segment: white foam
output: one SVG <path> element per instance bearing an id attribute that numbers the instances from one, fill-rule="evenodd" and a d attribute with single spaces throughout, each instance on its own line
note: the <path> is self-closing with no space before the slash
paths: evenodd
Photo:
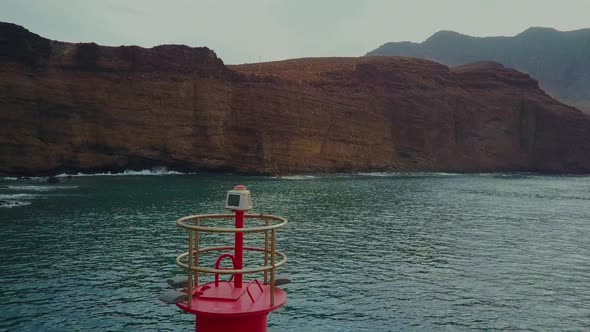
<path id="1" fill-rule="evenodd" d="M 69 186 L 49 185 L 45 186 L 35 185 L 10 185 L 6 187 L 9 189 L 20 191 L 27 191 L 44 192 L 62 189 L 62 190 L 73 189 L 78 188 L 78 186 Z"/>
<path id="2" fill-rule="evenodd" d="M 31 203 L 32 202 L 22 201 L 2 201 L 4 202 L 0 202 L 0 208 L 9 208 L 23 206 L 30 205 Z"/>
<path id="3" fill-rule="evenodd" d="M 397 176 L 401 175 L 401 173 L 393 172 L 366 172 L 364 173 L 357 173 L 357 175 L 364 176 L 383 177 Z"/>
<path id="4" fill-rule="evenodd" d="M 362 176 L 385 177 L 396 177 L 413 176 L 436 177 L 441 176 L 439 177 L 459 176 L 462 174 L 458 173 L 434 172 L 368 172 L 364 173 L 355 173 L 358 175 Z"/>
<path id="5" fill-rule="evenodd" d="M 33 199 L 37 197 L 39 195 L 31 194 L 0 194 L 0 200 L 5 200 L 24 199 Z"/>
<path id="6" fill-rule="evenodd" d="M 4 178 L 0 178 L 0 180 L 15 181 L 47 181 L 47 177 L 26 177 L 22 178 L 14 177 L 2 177 Z"/>
<path id="7" fill-rule="evenodd" d="M 293 180 L 307 180 L 316 179 L 317 177 L 318 176 L 308 175 L 293 175 L 289 176 L 286 176 L 274 177 L 278 179 Z"/>
<path id="8" fill-rule="evenodd" d="M 167 168 L 155 168 L 153 169 L 147 169 L 138 171 L 130 170 L 126 170 L 121 173 L 113 173 L 109 172 L 105 173 L 89 173 L 65 174 L 60 174 L 56 176 L 60 178 L 72 176 L 73 177 L 78 177 L 101 176 L 150 176 L 173 175 L 180 175 L 197 174 L 195 173 L 186 173 L 175 171 L 168 170 Z"/>
<path id="9" fill-rule="evenodd" d="M 184 175 L 197 174 L 195 173 L 186 173 L 175 171 L 169 170 L 164 167 L 159 168 L 147 169 L 137 171 L 133 170 L 126 170 L 120 173 L 114 173 L 110 172 L 102 173 L 84 173 L 80 172 L 76 174 L 68 174 L 64 173 L 54 176 L 58 178 L 77 177 L 105 176 L 150 176 L 173 175 Z M 41 181 L 46 181 L 48 177 L 30 177 L 25 180 Z M 24 180 L 16 177 L 3 177 L 2 180 L 8 180 L 12 181 L 17 180 Z"/>

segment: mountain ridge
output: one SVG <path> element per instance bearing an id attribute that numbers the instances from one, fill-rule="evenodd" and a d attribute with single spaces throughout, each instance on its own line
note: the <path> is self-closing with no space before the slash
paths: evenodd
<path id="1" fill-rule="evenodd" d="M 514 36 L 475 37 L 448 30 L 439 31 L 421 43 L 402 42 L 398 43 L 394 42 L 386 43 L 374 50 L 367 53 L 366 56 L 391 56 L 396 55 L 422 58 L 438 62 L 452 67 L 472 62 L 483 61 L 493 61 L 501 63 L 507 66 L 530 74 L 540 82 L 542 88 L 548 93 L 564 102 L 581 108 L 590 113 L 590 28 L 567 31 L 560 31 L 553 28 L 539 27 L 532 27 Z"/>

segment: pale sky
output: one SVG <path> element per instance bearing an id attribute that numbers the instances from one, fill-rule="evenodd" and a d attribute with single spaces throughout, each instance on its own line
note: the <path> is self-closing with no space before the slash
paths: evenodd
<path id="1" fill-rule="evenodd" d="M 183 44 L 195 47 L 206 46 L 212 49 L 228 64 L 267 61 L 304 57 L 343 56 L 360 56 L 389 41 L 409 41 L 420 42 L 439 30 L 452 30 L 465 34 L 477 36 L 515 35 L 532 26 L 552 27 L 561 30 L 572 30 L 590 27 L 590 0 L 371 0 L 361 1 L 333 0 L 167 0 L 0 0 L 0 21 L 16 23 L 44 37 L 67 42 L 95 42 L 102 45 L 135 45 L 150 47 L 161 44 Z"/>

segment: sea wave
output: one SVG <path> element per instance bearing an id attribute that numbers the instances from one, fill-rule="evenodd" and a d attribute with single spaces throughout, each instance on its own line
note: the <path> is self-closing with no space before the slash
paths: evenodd
<path id="1" fill-rule="evenodd" d="M 16 201 L 0 200 L 0 208 L 9 208 L 23 206 L 29 205 L 32 203 L 28 201 Z"/>
<path id="2" fill-rule="evenodd" d="M 356 173 L 356 175 L 364 176 L 383 177 L 398 176 L 402 174 L 403 173 L 391 172 L 363 172 L 361 173 Z"/>
<path id="3" fill-rule="evenodd" d="M 195 173 L 187 173 L 170 170 L 166 168 L 155 168 L 153 169 L 146 169 L 137 171 L 135 170 L 125 170 L 124 172 L 118 173 L 107 172 L 105 173 L 87 173 L 67 174 L 63 173 L 56 176 L 56 177 L 61 178 L 72 176 L 73 177 L 79 177 L 102 176 L 150 176 L 173 175 L 184 175 L 197 174 Z"/>
<path id="4" fill-rule="evenodd" d="M 276 179 L 293 180 L 309 180 L 318 178 L 318 176 L 310 175 L 292 175 L 290 176 L 281 176 L 275 177 Z"/>
<path id="5" fill-rule="evenodd" d="M 457 173 L 439 172 L 432 172 L 430 173 L 425 173 L 426 175 L 433 176 L 443 176 L 447 177 L 454 176 L 458 176 L 465 175 L 461 173 Z"/>
<path id="6" fill-rule="evenodd" d="M 436 172 L 360 172 L 355 174 L 361 176 L 385 177 L 403 177 L 410 176 L 414 177 L 418 176 L 429 177 L 442 177 L 459 176 L 462 174 L 458 173 Z"/>
<path id="7" fill-rule="evenodd" d="M 78 186 L 69 186 L 49 185 L 45 186 L 33 185 L 8 185 L 7 188 L 10 189 L 20 191 L 26 191 L 45 192 L 62 189 L 62 190 L 73 189 L 78 188 Z"/>
<path id="8" fill-rule="evenodd" d="M 30 194 L 0 194 L 0 200 L 6 200 L 25 199 L 33 199 L 38 197 L 40 195 Z"/>
<path id="9" fill-rule="evenodd" d="M 78 186 L 68 186 L 36 185 L 9 185 L 4 187 L 0 187 L 0 207 L 4 207 L 8 208 L 31 205 L 35 200 L 48 198 L 52 194 L 48 191 L 57 190 L 65 190 L 78 188 Z"/>
<path id="10" fill-rule="evenodd" d="M 122 172 L 117 172 L 95 173 L 84 173 L 80 172 L 76 174 L 70 174 L 64 173 L 54 176 L 58 178 L 79 177 L 104 176 L 150 176 L 173 175 L 187 175 L 198 174 L 195 172 L 182 172 L 170 170 L 164 167 L 156 168 L 140 170 L 126 170 Z M 0 180 L 13 181 L 24 181 L 28 180 L 35 181 L 47 181 L 48 177 L 26 177 L 22 178 L 16 177 L 1 177 Z"/>

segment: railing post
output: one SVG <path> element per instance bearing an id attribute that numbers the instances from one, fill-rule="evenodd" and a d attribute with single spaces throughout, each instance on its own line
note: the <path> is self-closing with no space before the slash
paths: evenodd
<path id="1" fill-rule="evenodd" d="M 271 272 L 271 279 L 270 283 L 271 283 L 270 305 L 270 306 L 274 306 L 275 296 L 275 252 L 276 238 L 276 234 L 275 229 L 272 229 L 271 234 L 271 267 L 272 265 Z"/>
<path id="2" fill-rule="evenodd" d="M 194 252 L 195 262 L 195 266 L 198 267 L 199 265 L 199 250 L 200 234 L 198 230 L 195 230 L 195 246 L 196 248 Z M 196 271 L 194 273 L 194 287 L 196 288 L 198 287 L 198 283 L 199 273 L 200 272 Z M 200 227 L 200 218 L 196 218 L 196 225 Z"/>
<path id="3" fill-rule="evenodd" d="M 194 282 L 193 275 L 194 273 L 192 268 L 193 268 L 194 255 L 193 250 L 193 243 L 194 245 L 193 236 L 194 238 L 193 230 L 189 230 L 189 238 L 188 243 L 189 241 L 188 252 L 188 266 L 189 268 L 188 273 L 188 277 L 187 300 L 187 304 L 190 309 L 192 306 L 192 300 L 193 280 Z"/>
<path id="4" fill-rule="evenodd" d="M 235 237 L 235 254 L 234 252 L 235 265 L 237 269 L 243 269 L 243 243 L 244 233 L 240 232 L 235 232 L 234 239 Z M 239 211 L 239 210 L 235 212 L 235 228 L 240 229 L 244 228 L 244 211 Z M 239 274 L 234 274 L 234 288 L 242 288 L 242 279 L 243 277 L 241 273 L 237 273 Z"/>
<path id="5" fill-rule="evenodd" d="M 269 248 L 269 231 L 265 229 L 264 234 L 265 232 L 264 249 L 264 266 L 268 266 L 268 258 L 269 252 L 268 254 Z M 264 278 L 263 283 L 266 284 L 268 283 L 268 271 L 266 270 L 262 273 L 264 273 Z M 266 227 L 267 226 L 269 226 L 269 222 L 270 223 L 268 218 L 264 218 Z"/>

